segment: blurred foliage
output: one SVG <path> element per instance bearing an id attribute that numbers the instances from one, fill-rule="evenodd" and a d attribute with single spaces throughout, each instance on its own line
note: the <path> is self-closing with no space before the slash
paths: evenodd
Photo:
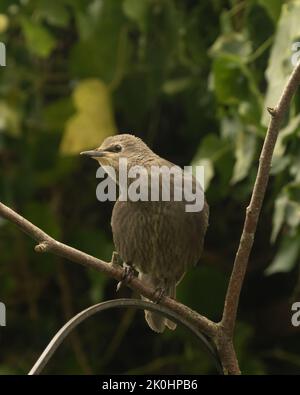
<path id="1" fill-rule="evenodd" d="M 7 45 L 6 67 L 0 67 L 0 192 L 1 200 L 62 241 L 108 261 L 113 250 L 110 223 L 112 204 L 96 202 L 95 163 L 77 158 L 81 150 L 99 145 L 106 136 L 118 130 L 139 135 L 159 154 L 180 165 L 205 164 L 207 197 L 211 207 L 210 225 L 201 266 L 190 270 L 178 291 L 178 299 L 213 319 L 220 319 L 228 279 L 256 172 L 259 156 L 269 117 L 265 108 L 274 106 L 292 69 L 293 43 L 300 40 L 300 1 L 258 0 L 241 1 L 151 0 L 61 0 L 53 2 L 46 0 L 1 0 L 0 5 L 0 40 Z M 241 301 L 236 337 L 236 345 L 243 372 L 247 374 L 299 373 L 300 359 L 299 329 L 291 327 L 291 303 L 300 299 L 299 260 L 300 232 L 300 142 L 299 93 L 286 119 L 275 150 L 271 177 Z M 33 252 L 33 242 L 11 225 L 0 219 L 0 300 L 7 305 L 7 327 L 1 329 L 0 373 L 27 373 L 50 339 L 69 317 L 92 303 L 115 297 L 115 283 L 103 275 L 69 263 L 55 256 L 40 256 Z M 145 324 L 142 313 L 120 311 L 106 313 L 87 322 L 60 348 L 47 368 L 45 373 L 215 373 L 213 364 L 190 335 L 181 329 L 157 336 Z M 131 293 L 124 288 L 119 296 L 127 296 Z"/>

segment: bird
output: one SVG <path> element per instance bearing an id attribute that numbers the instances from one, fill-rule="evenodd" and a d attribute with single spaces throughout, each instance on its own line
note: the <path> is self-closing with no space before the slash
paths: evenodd
<path id="1" fill-rule="evenodd" d="M 113 239 L 116 251 L 124 263 L 138 273 L 138 278 L 146 284 L 161 292 L 161 296 L 167 296 L 176 299 L 176 287 L 182 280 L 187 270 L 198 264 L 202 254 L 205 235 L 208 227 L 209 207 L 204 196 L 204 204 L 202 210 L 194 212 L 186 212 L 186 200 L 177 201 L 171 193 L 169 201 L 164 201 L 160 195 L 158 201 L 145 201 L 121 200 L 119 196 L 114 205 L 111 220 Z M 115 170 L 114 182 L 118 183 L 119 167 L 120 159 L 127 159 L 128 171 L 135 166 L 142 166 L 149 176 L 152 165 L 170 169 L 174 167 L 183 174 L 182 169 L 174 164 L 154 153 L 142 139 L 131 134 L 118 134 L 107 137 L 99 147 L 93 150 L 83 152 L 80 154 L 95 159 L 106 169 L 108 165 Z M 156 332 L 161 333 L 167 328 L 173 330 L 177 327 L 175 323 L 156 312 L 145 311 L 145 319 L 151 329 Z M 197 181 L 193 176 L 193 187 Z M 162 184 L 162 177 L 158 180 Z"/>

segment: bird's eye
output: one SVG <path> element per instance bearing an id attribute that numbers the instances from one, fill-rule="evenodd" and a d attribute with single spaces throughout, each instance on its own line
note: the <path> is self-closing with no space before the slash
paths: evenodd
<path id="1" fill-rule="evenodd" d="M 113 147 L 111 148 L 113 148 L 113 152 L 120 152 L 122 150 L 122 146 L 118 144 Z"/>
<path id="2" fill-rule="evenodd" d="M 122 150 L 122 146 L 118 144 L 114 145 L 110 145 L 112 146 L 106 148 L 105 151 L 110 152 L 116 153 L 121 151 Z"/>

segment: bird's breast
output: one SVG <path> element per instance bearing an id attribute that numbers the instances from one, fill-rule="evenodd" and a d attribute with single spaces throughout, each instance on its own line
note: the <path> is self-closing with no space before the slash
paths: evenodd
<path id="1" fill-rule="evenodd" d="M 129 202 L 117 201 L 114 207 L 112 217 L 112 228 L 115 246 L 122 259 L 144 273 L 154 273 L 158 276 L 168 276 L 172 275 L 177 279 L 181 278 L 187 266 L 195 264 L 200 258 L 203 243 L 201 239 L 205 233 L 207 222 L 201 213 L 186 213 L 183 202 Z"/>

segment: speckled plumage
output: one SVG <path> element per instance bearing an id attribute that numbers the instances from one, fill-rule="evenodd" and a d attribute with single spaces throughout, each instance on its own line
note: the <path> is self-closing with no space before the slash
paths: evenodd
<path id="1" fill-rule="evenodd" d="M 185 212 L 186 201 L 136 201 L 118 201 L 114 205 L 111 222 L 115 247 L 122 260 L 136 269 L 141 279 L 155 288 L 163 288 L 169 296 L 175 298 L 176 285 L 180 282 L 188 268 L 198 263 L 202 253 L 205 234 L 208 224 L 209 208 L 205 201 L 203 211 L 197 212 Z M 130 166 L 141 165 L 150 169 L 151 165 L 166 166 L 170 167 L 175 165 L 156 155 L 139 139 L 131 135 L 119 135 L 107 138 L 99 149 L 102 149 L 113 144 L 122 144 L 123 150 L 118 157 L 127 157 Z M 151 328 L 157 332 L 162 332 L 166 326 L 173 330 L 177 327 L 174 323 L 156 313 L 145 311 L 146 320 Z"/>
<path id="2" fill-rule="evenodd" d="M 112 215 L 112 227 L 115 246 L 122 259 L 127 263 L 132 265 L 139 271 L 145 274 L 151 274 L 155 280 L 153 285 L 165 287 L 170 282 L 179 282 L 188 267 L 194 265 L 199 261 L 203 247 L 204 238 L 208 222 L 208 208 L 207 203 L 201 212 L 191 213 L 185 211 L 184 202 L 133 202 L 129 201 L 125 202 L 116 201 Z"/>

